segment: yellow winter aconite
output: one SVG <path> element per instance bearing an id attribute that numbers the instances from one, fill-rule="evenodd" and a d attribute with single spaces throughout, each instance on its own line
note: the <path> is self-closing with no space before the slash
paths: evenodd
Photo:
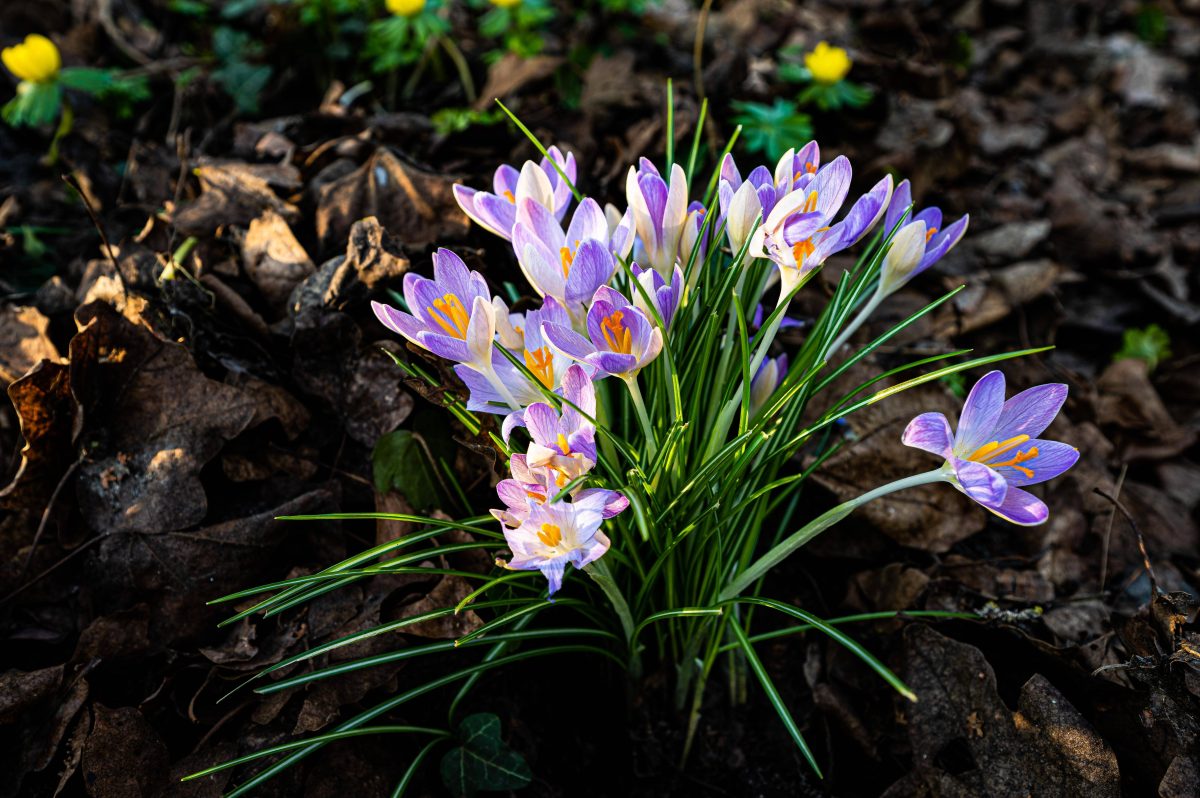
<path id="1" fill-rule="evenodd" d="M 0 54 L 0 59 L 10 72 L 20 80 L 35 83 L 50 83 L 56 78 L 61 67 L 61 59 L 58 49 L 51 40 L 39 34 L 30 34 L 22 43 L 4 49 Z"/>
<path id="2" fill-rule="evenodd" d="M 503 8 L 511 8 L 520 4 L 522 0 L 490 0 L 491 4 Z"/>
<path id="3" fill-rule="evenodd" d="M 820 41 L 811 52 L 805 55 L 804 60 L 805 67 L 809 70 L 815 82 L 825 85 L 832 85 L 841 81 L 851 68 L 852 62 L 844 48 L 830 46 L 826 41 Z"/>
<path id="4" fill-rule="evenodd" d="M 425 8 L 426 0 L 386 0 L 386 4 L 388 11 L 395 15 L 404 16 L 412 16 L 420 12 Z"/>

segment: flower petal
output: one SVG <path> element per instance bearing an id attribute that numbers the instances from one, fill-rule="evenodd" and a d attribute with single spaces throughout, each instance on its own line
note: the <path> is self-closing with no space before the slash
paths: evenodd
<path id="1" fill-rule="evenodd" d="M 1003 502 L 997 506 L 987 506 L 989 510 L 1000 517 L 1014 524 L 1025 526 L 1032 526 L 1042 524 L 1048 519 L 1049 511 L 1044 502 L 1026 491 L 1016 487 L 1009 487 Z"/>
<path id="2" fill-rule="evenodd" d="M 1051 440 L 1035 438 L 1027 441 L 1011 453 L 1015 455 L 1018 450 L 1026 453 L 1036 451 L 1036 456 L 1009 466 L 991 465 L 1012 485 L 1023 486 L 1044 482 L 1061 474 L 1073 466 L 1080 456 L 1077 449 L 1065 443 Z"/>
<path id="3" fill-rule="evenodd" d="M 950 461 L 954 469 L 958 487 L 971 498 L 989 508 L 999 505 L 1003 501 L 1008 489 L 1008 484 L 1002 475 L 983 464 L 952 457 Z"/>
<path id="4" fill-rule="evenodd" d="M 896 186 L 885 216 L 884 230 L 885 235 L 892 231 L 912 204 L 911 186 L 908 179 L 904 179 Z"/>
<path id="5" fill-rule="evenodd" d="M 951 456 L 952 438 L 951 428 L 944 414 L 937 412 L 928 412 L 918 416 L 909 423 L 902 436 L 902 443 L 907 446 L 918 448 L 936 455 L 947 458 Z"/>
<path id="6" fill-rule="evenodd" d="M 1045 384 L 1030 388 L 1015 395 L 1004 403 L 996 425 L 996 434 L 1003 440 L 1023 434 L 1032 438 L 1038 436 L 1049 426 L 1060 410 L 1068 395 L 1068 386 L 1064 384 Z"/>
<path id="7" fill-rule="evenodd" d="M 965 401 L 959 421 L 954 444 L 954 452 L 961 457 L 968 457 L 983 445 L 995 439 L 994 435 L 1004 402 L 1005 380 L 1002 372 L 995 370 L 984 375 L 973 387 Z"/>

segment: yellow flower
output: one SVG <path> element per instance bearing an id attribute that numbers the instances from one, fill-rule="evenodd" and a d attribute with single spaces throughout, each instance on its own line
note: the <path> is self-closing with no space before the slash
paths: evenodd
<path id="1" fill-rule="evenodd" d="M 490 0 L 492 5 L 503 8 L 511 8 L 520 4 L 522 0 Z"/>
<path id="2" fill-rule="evenodd" d="M 841 81 L 851 68 L 852 63 L 845 49 L 838 47 L 831 47 L 826 41 L 820 41 L 813 50 L 804 56 L 804 64 L 816 82 L 823 85 L 833 85 Z"/>
<path id="3" fill-rule="evenodd" d="M 426 0 L 386 0 L 387 9 L 393 14 L 407 17 L 415 15 L 423 10 L 426 4 Z"/>
<path id="4" fill-rule="evenodd" d="M 0 59 L 10 72 L 20 80 L 35 83 L 50 83 L 56 78 L 61 67 L 61 58 L 57 47 L 47 38 L 38 34 L 32 34 L 27 36 L 23 43 L 6 48 L 0 53 Z"/>

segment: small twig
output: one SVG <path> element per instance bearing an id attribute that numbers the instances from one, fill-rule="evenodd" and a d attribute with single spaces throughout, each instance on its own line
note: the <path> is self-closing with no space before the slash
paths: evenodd
<path id="1" fill-rule="evenodd" d="M 1111 537 L 1117 511 L 1114 506 L 1107 526 L 1102 544 L 1101 567 L 1099 586 L 1099 592 L 1103 593 L 1106 583 Z M 1114 491 L 1114 497 L 1119 499 L 1128 468 L 1128 464 L 1123 464 Z"/>
<path id="2" fill-rule="evenodd" d="M 705 96 L 703 76 L 703 48 L 708 19 L 713 0 L 705 0 L 698 17 L 696 33 L 693 46 L 694 85 L 698 99 L 703 100 Z"/>
<path id="3" fill-rule="evenodd" d="M 90 200 L 73 174 L 65 174 L 60 177 L 75 191 L 80 198 L 93 224 L 100 236 L 105 254 L 113 266 L 118 280 L 121 284 L 124 300 L 128 301 L 128 291 L 124 278 L 112 247 L 104 229 Z"/>
<path id="4" fill-rule="evenodd" d="M 52 509 L 56 503 L 60 493 L 63 488 L 83 461 L 82 453 L 68 468 L 60 479 L 43 510 L 40 521 L 24 564 L 18 576 L 23 577 L 29 568 L 41 538 L 47 525 Z"/>
<path id="5" fill-rule="evenodd" d="M 1158 586 L 1148 554 L 1143 537 L 1133 518 L 1120 501 L 1106 493 L 1099 488 L 1094 488 L 1095 493 L 1108 500 L 1121 512 L 1130 526 L 1136 537 L 1139 550 L 1142 554 L 1143 562 L 1151 584 L 1152 591 L 1159 596 L 1162 592 Z"/>

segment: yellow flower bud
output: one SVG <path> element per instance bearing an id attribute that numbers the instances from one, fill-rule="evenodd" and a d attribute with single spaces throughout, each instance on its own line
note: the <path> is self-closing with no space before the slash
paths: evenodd
<path id="1" fill-rule="evenodd" d="M 841 81 L 851 68 L 852 62 L 845 49 L 838 47 L 831 47 L 826 41 L 820 41 L 812 51 L 804 56 L 804 64 L 816 82 L 823 85 L 833 85 Z"/>
<path id="2" fill-rule="evenodd" d="M 50 39 L 38 34 L 30 34 L 22 43 L 4 49 L 0 54 L 0 59 L 13 75 L 20 80 L 35 83 L 49 83 L 54 81 L 61 67 L 61 59 L 58 49 Z"/>
<path id="3" fill-rule="evenodd" d="M 412 16 L 420 12 L 425 8 L 426 0 L 386 0 L 387 9 L 393 14 L 401 16 Z"/>
<path id="4" fill-rule="evenodd" d="M 490 0 L 491 4 L 503 8 L 511 8 L 520 4 L 522 0 Z"/>

